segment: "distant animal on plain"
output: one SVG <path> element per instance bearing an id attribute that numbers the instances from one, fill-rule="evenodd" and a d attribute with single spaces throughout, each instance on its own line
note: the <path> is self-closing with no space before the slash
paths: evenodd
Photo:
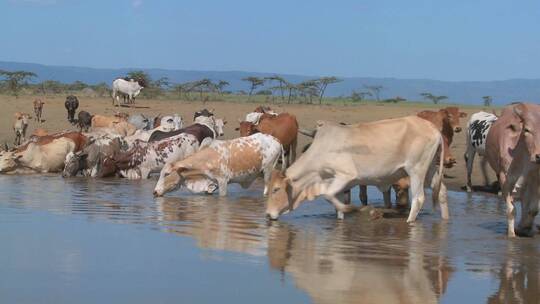
<path id="1" fill-rule="evenodd" d="M 33 103 L 34 112 L 35 116 L 34 117 L 37 122 L 41 123 L 42 121 L 42 115 L 43 107 L 45 103 L 40 99 L 35 99 Z"/>
<path id="2" fill-rule="evenodd" d="M 144 87 L 140 85 L 136 80 L 131 79 L 128 81 L 122 78 L 118 78 L 113 81 L 112 86 L 112 93 L 113 105 L 115 104 L 115 100 L 118 105 L 120 104 L 119 96 L 122 95 L 127 97 L 127 103 L 134 103 L 136 98 Z"/>
<path id="3" fill-rule="evenodd" d="M 75 123 L 75 113 L 77 109 L 79 106 L 79 101 L 77 97 L 73 95 L 66 96 L 66 100 L 64 104 L 67 111 L 67 118 L 70 123 Z"/>

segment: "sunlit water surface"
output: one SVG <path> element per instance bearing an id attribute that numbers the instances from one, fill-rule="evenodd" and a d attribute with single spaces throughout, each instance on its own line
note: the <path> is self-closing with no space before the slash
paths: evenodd
<path id="1" fill-rule="evenodd" d="M 450 193 L 451 222 L 443 222 L 427 203 L 416 224 L 408 226 L 402 216 L 372 220 L 361 214 L 348 215 L 344 221 L 337 221 L 332 207 L 323 200 L 307 203 L 274 223 L 265 219 L 261 185 L 257 184 L 247 191 L 231 184 L 228 198 L 193 195 L 180 191 L 155 200 L 151 194 L 156 180 L 148 181 L 65 179 L 55 176 L 0 176 L 0 303 L 11 303 L 329 303 L 540 303 L 539 237 L 509 240 L 505 236 L 505 208 L 496 196 Z M 381 196 L 370 189 L 371 204 L 381 205 Z"/>

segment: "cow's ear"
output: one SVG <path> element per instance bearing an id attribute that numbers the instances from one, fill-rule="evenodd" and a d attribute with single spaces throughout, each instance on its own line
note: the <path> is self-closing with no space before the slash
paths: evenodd
<path id="1" fill-rule="evenodd" d="M 467 117 L 467 113 L 463 112 L 460 112 L 459 115 L 461 118 Z"/>
<path id="2" fill-rule="evenodd" d="M 523 121 L 523 105 L 521 102 L 513 107 L 513 113 L 517 116 L 518 116 L 521 121 Z"/>
<path id="3" fill-rule="evenodd" d="M 15 162 L 19 162 L 20 160 L 23 156 L 22 154 L 20 155 L 15 155 L 14 160 Z"/>

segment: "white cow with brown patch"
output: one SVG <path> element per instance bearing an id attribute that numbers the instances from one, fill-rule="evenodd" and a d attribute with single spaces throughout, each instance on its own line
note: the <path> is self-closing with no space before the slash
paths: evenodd
<path id="1" fill-rule="evenodd" d="M 263 172 L 265 183 L 264 195 L 268 194 L 266 185 L 282 151 L 282 146 L 273 136 L 258 133 L 253 135 L 224 141 L 214 141 L 208 147 L 181 161 L 166 164 L 161 172 L 159 180 L 154 190 L 154 196 L 160 196 L 180 186 L 184 186 L 194 192 L 213 192 L 216 184 L 219 189 L 220 196 L 227 196 L 227 184 L 232 183 L 238 183 L 244 188 L 249 187 L 259 174 Z"/>

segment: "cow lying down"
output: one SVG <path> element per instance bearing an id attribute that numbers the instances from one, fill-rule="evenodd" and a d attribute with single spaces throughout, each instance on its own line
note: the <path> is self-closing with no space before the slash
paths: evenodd
<path id="1" fill-rule="evenodd" d="M 263 172 L 265 183 L 264 195 L 268 194 L 266 185 L 282 151 L 281 145 L 273 136 L 259 133 L 253 135 L 224 141 L 216 140 L 207 147 L 181 161 L 166 164 L 161 171 L 159 180 L 154 190 L 154 196 L 160 196 L 182 186 L 195 193 L 203 192 L 212 193 L 218 188 L 220 196 L 225 196 L 227 192 L 227 184 L 232 183 L 238 183 L 244 188 L 249 187 L 259 174 Z"/>
<path id="2" fill-rule="evenodd" d="M 414 222 L 424 202 L 424 185 L 426 181 L 433 189 L 433 203 L 440 202 L 442 219 L 448 219 L 446 188 L 442 182 L 443 140 L 441 134 L 430 122 L 415 116 L 351 125 L 344 125 L 328 122 L 319 122 L 312 146 L 283 174 L 277 172 L 273 173 L 269 186 L 269 195 L 266 213 L 269 218 L 275 220 L 282 214 L 295 209 L 305 200 L 312 200 L 318 196 L 322 196 L 336 207 L 339 218 L 343 218 L 343 213 L 354 211 L 355 207 L 344 203 L 337 198 L 345 190 L 357 185 L 373 185 L 384 191 L 399 179 L 408 175 L 410 179 L 412 199 L 412 205 L 407 222 Z M 435 161 L 438 156 L 440 161 Z"/>

